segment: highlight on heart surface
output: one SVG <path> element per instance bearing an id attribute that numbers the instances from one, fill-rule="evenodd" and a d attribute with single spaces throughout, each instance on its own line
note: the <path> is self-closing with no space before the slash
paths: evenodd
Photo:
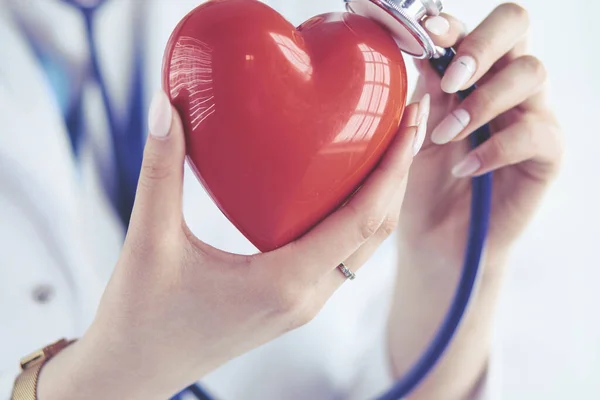
<path id="1" fill-rule="evenodd" d="M 407 76 L 403 56 L 391 36 L 374 21 L 349 13 L 329 13 L 312 18 L 297 28 L 273 9 L 255 0 L 224 0 L 202 4 L 192 11 L 178 24 L 167 45 L 163 66 L 163 86 L 181 115 L 185 129 L 188 160 L 199 180 L 223 213 L 260 251 L 269 251 L 284 245 L 302 235 L 343 203 L 361 184 L 378 162 L 397 131 L 406 104 Z"/>

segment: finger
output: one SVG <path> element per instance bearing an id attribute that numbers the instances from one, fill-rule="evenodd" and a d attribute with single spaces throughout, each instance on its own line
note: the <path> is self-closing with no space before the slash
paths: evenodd
<path id="1" fill-rule="evenodd" d="M 354 272 L 358 271 L 384 241 L 392 234 L 396 227 L 400 216 L 400 211 L 406 190 L 407 176 L 401 183 L 390 204 L 388 212 L 382 224 L 374 235 L 352 255 L 343 262 L 347 266 L 352 266 Z M 412 104 L 408 106 L 403 119 L 403 125 L 407 127 L 417 124 L 417 133 L 415 139 L 416 148 L 413 153 L 418 153 L 420 147 L 423 143 L 427 126 L 427 122 L 429 115 L 429 95 L 427 95 L 417 104 Z M 318 292 L 324 294 L 327 298 L 340 286 L 343 281 L 340 277 L 340 271 L 333 271 L 324 277 L 323 283 L 318 283 L 321 288 Z"/>
<path id="2" fill-rule="evenodd" d="M 546 111 L 549 107 L 548 102 L 547 87 L 547 83 L 545 83 L 542 88 L 542 89 L 519 105 L 519 107 L 525 111 L 531 111 L 535 112 Z"/>
<path id="3" fill-rule="evenodd" d="M 466 25 L 461 21 L 454 17 L 445 13 L 439 14 L 441 15 L 426 18 L 423 23 L 423 27 L 429 32 L 434 43 L 438 46 L 446 48 L 454 46 L 460 43 L 467 33 Z"/>
<path id="4" fill-rule="evenodd" d="M 295 262 L 297 267 L 294 271 L 303 271 L 310 280 L 316 280 L 336 267 L 376 234 L 386 218 L 389 207 L 402 181 L 406 175 L 413 158 L 413 146 L 417 130 L 416 126 L 399 130 L 384 157 L 367 179 L 360 189 L 348 202 L 305 235 L 296 241 L 278 251 L 283 260 Z"/>
<path id="5" fill-rule="evenodd" d="M 525 55 L 529 54 L 529 36 L 526 34 L 517 44 L 496 63 L 492 66 L 491 70 L 495 72 L 499 71 L 503 69 L 515 60 Z"/>
<path id="6" fill-rule="evenodd" d="M 529 27 L 529 19 L 526 11 L 521 7 L 513 3 L 507 3 L 499 6 L 470 34 L 464 39 L 458 48 L 456 57 L 449 67 L 441 82 L 441 89 L 448 93 L 453 93 L 467 88 L 479 80 L 501 58 L 512 49 L 525 37 Z"/>
<path id="7" fill-rule="evenodd" d="M 442 13 L 438 16 L 428 18 L 423 21 L 423 26 L 429 33 L 435 45 L 446 48 L 455 46 L 461 42 L 467 33 L 467 29 L 463 22 L 450 15 Z M 415 64 L 420 73 L 425 74 L 430 74 L 438 79 L 438 74 L 433 70 L 429 64 L 429 60 L 425 59 L 414 59 Z"/>
<path id="8" fill-rule="evenodd" d="M 185 141 L 181 121 L 176 111 L 171 105 L 169 99 L 165 93 L 161 91 L 155 95 L 150 108 L 148 120 L 150 132 L 145 146 L 143 159 L 132 217 L 131 227 L 135 229 L 142 229 L 146 235 L 163 234 L 165 230 L 174 226 L 181 227 L 182 203 L 183 169 L 185 153 Z"/>
<path id="9" fill-rule="evenodd" d="M 406 189 L 407 179 L 404 179 L 395 195 L 393 199 L 387 216 L 376 234 L 347 259 L 344 261 L 344 265 L 359 277 L 358 273 L 383 243 L 386 240 L 392 235 L 396 228 L 400 217 L 400 212 Z M 340 270 L 337 268 L 328 274 L 318 283 L 316 292 L 317 294 L 317 301 L 325 302 L 347 279 Z"/>
<path id="10" fill-rule="evenodd" d="M 528 36 L 526 35 L 522 40 L 517 43 L 513 49 L 512 49 L 497 61 L 477 82 L 479 86 L 483 85 L 493 78 L 499 71 L 501 71 L 510 64 L 517 59 L 527 54 L 528 54 Z"/>
<path id="11" fill-rule="evenodd" d="M 530 160 L 534 160 L 551 165 L 556 165 L 561 151 L 558 128 L 547 123 L 526 121 L 514 125 L 493 135 L 489 140 L 472 151 L 460 162 L 453 168 L 452 172 L 455 177 L 466 177 L 477 176 L 500 168 Z"/>
<path id="12" fill-rule="evenodd" d="M 406 107 L 403 115 L 399 130 L 404 130 L 412 126 L 416 126 L 418 121 L 417 120 L 419 113 L 419 103 L 412 103 Z"/>
<path id="13" fill-rule="evenodd" d="M 513 62 L 477 89 L 454 110 L 432 131 L 431 140 L 437 144 L 444 144 L 454 140 L 462 140 L 478 128 L 494 119 L 501 114 L 519 105 L 541 90 L 546 80 L 546 72 L 542 62 L 532 56 L 523 56 Z"/>

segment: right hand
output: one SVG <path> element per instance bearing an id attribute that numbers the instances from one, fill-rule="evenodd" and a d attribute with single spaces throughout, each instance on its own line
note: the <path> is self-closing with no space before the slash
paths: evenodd
<path id="1" fill-rule="evenodd" d="M 342 261 L 355 271 L 361 267 L 396 226 L 404 193 L 407 173 L 413 158 L 417 105 L 407 107 L 402 127 L 382 161 L 350 201 L 297 241 L 273 252 L 251 256 L 233 255 L 216 249 L 194 237 L 184 222 L 182 211 L 182 194 L 185 142 L 180 119 L 163 92 L 153 102 L 150 121 L 151 133 L 146 144 L 143 165 L 130 226 L 122 252 L 92 325 L 83 337 L 48 363 L 41 374 L 39 392 L 40 400 L 82 398 L 165 399 L 228 361 L 310 321 L 344 282 L 344 276 L 336 268 Z"/>

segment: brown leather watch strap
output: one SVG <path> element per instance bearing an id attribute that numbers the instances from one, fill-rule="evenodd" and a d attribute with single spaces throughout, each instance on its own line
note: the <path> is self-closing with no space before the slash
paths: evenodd
<path id="1" fill-rule="evenodd" d="M 16 378 L 11 399 L 12 400 L 37 400 L 37 385 L 40 372 L 45 363 L 65 348 L 74 342 L 74 340 L 68 341 L 64 338 L 54 343 L 25 357 L 21 361 L 21 365 L 22 373 Z"/>

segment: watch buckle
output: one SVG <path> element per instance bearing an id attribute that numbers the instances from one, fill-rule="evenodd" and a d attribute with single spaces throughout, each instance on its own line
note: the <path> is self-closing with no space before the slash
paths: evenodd
<path id="1" fill-rule="evenodd" d="M 20 362 L 22 370 L 26 370 L 34 364 L 36 364 L 44 360 L 46 355 L 44 349 L 41 349 L 21 359 L 21 362 Z"/>
<path id="2" fill-rule="evenodd" d="M 36 351 L 22 358 L 20 363 L 23 371 L 41 362 L 43 362 L 50 358 L 51 358 L 64 348 L 74 342 L 74 340 L 68 341 L 65 339 L 61 339 L 56 342 L 42 349 Z"/>

